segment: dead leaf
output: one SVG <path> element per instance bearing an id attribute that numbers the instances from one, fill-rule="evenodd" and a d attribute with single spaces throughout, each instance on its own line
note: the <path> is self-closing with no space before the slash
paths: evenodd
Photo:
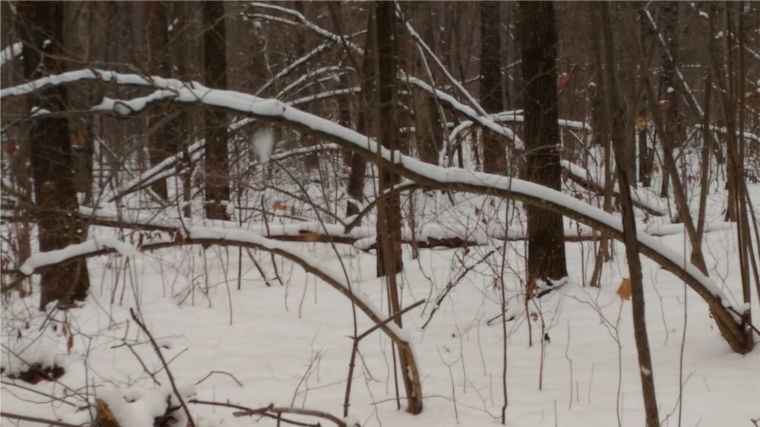
<path id="1" fill-rule="evenodd" d="M 71 132 L 70 135 L 70 140 L 72 147 L 80 149 L 82 149 L 86 147 L 86 141 L 83 135 L 79 133 L 75 132 Z"/>
<path id="2" fill-rule="evenodd" d="M 645 131 L 647 128 L 647 124 L 645 118 L 641 117 L 638 117 L 637 120 L 636 124 L 636 128 L 640 131 Z"/>
<path id="3" fill-rule="evenodd" d="M 561 87 L 565 86 L 569 78 L 568 74 L 566 73 L 562 73 L 558 75 L 557 80 L 557 86 L 561 88 Z"/>
<path id="4" fill-rule="evenodd" d="M 631 283 L 630 278 L 624 278 L 621 282 L 619 288 L 616 292 L 622 300 L 629 300 L 632 294 Z"/>
<path id="5" fill-rule="evenodd" d="M 97 398 L 95 399 L 96 415 L 96 424 L 103 427 L 120 427 L 120 425 L 106 403 L 102 400 Z"/>
<path id="6" fill-rule="evenodd" d="M 322 240 L 321 236 L 320 234 L 308 231 L 299 231 L 299 233 L 304 241 L 307 242 L 317 242 Z"/>
<path id="7" fill-rule="evenodd" d="M 5 146 L 6 155 L 7 153 L 10 157 L 11 156 L 17 151 L 17 145 L 15 141 L 13 140 L 8 140 Z"/>
<path id="8" fill-rule="evenodd" d="M 273 210 L 276 211 L 280 210 L 281 211 L 287 211 L 287 206 L 281 202 L 280 201 L 276 201 L 273 205 Z"/>
<path id="9" fill-rule="evenodd" d="M 69 355 L 74 345 L 74 342 L 73 335 L 69 335 L 67 342 L 67 348 Z"/>
<path id="10" fill-rule="evenodd" d="M 661 111 L 665 111 L 669 109 L 671 105 L 671 102 L 668 100 L 667 99 L 659 101 L 659 110 Z"/>

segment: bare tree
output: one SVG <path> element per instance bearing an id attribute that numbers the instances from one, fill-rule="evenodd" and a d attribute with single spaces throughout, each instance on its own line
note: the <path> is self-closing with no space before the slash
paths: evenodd
<path id="1" fill-rule="evenodd" d="M 617 174 L 620 187 L 624 240 L 632 294 L 634 332 L 640 369 L 640 376 L 642 385 L 647 427 L 659 427 L 660 423 L 654 384 L 652 363 L 646 326 L 644 292 L 641 265 L 636 234 L 636 223 L 631 198 L 628 173 L 620 160 L 627 157 L 625 140 L 626 108 L 620 103 L 618 95 L 619 91 L 615 67 L 615 53 L 609 2 L 595 3 L 599 10 L 603 36 L 605 64 L 605 75 L 607 88 L 606 97 L 606 104 L 611 116 L 612 143 L 617 159 Z"/>
<path id="2" fill-rule="evenodd" d="M 230 200 L 227 126 L 225 114 L 209 109 L 205 111 L 205 137 L 206 141 L 205 162 L 205 214 L 208 219 L 227 219 L 225 202 Z M 226 31 L 224 16 L 224 2 L 211 0 L 202 2 L 202 13 L 205 30 L 203 39 L 204 47 L 205 86 L 223 89 L 227 87 Z"/>
<path id="3" fill-rule="evenodd" d="M 481 37 L 480 50 L 480 104 L 487 113 L 494 114 L 503 110 L 503 100 L 501 70 L 501 39 L 499 30 L 500 20 L 500 7 L 499 2 L 491 1 L 483 1 L 479 3 L 480 9 L 480 33 Z M 506 144 L 504 138 L 492 132 L 483 132 L 482 138 L 483 156 L 483 171 L 489 173 L 502 174 L 506 173 Z"/>
<path id="4" fill-rule="evenodd" d="M 560 190 L 561 180 L 558 116 L 556 59 L 557 55 L 557 37 L 553 2 L 519 2 L 521 16 L 520 37 L 522 44 L 522 71 L 525 88 L 523 98 L 525 114 L 525 163 L 522 174 L 528 180 L 556 190 Z M 526 206 L 528 241 L 528 277 L 529 295 L 537 279 L 559 279 L 567 275 L 564 238 L 563 216 L 538 207 Z"/>
<path id="5" fill-rule="evenodd" d="M 41 208 L 38 217 L 40 252 L 58 249 L 80 242 L 85 235 L 85 226 L 79 218 L 77 195 L 73 183 L 71 144 L 68 123 L 66 118 L 42 114 L 31 121 L 29 141 L 35 202 Z M 20 36 L 23 42 L 24 74 L 27 79 L 34 79 L 50 74 L 61 73 L 61 62 L 56 59 L 61 53 L 63 17 L 63 2 L 42 3 L 31 2 L 19 2 L 17 10 Z M 89 276 L 86 261 L 79 260 L 62 264 L 42 274 L 40 308 L 44 309 L 49 303 L 57 300 L 65 306 L 85 298 L 89 287 Z M 30 111 L 61 113 L 65 111 L 66 92 L 64 87 L 54 86 L 42 90 L 29 99 Z"/>

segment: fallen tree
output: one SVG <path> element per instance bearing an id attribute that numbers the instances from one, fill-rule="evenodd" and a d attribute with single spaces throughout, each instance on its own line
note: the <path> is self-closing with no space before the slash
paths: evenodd
<path id="1" fill-rule="evenodd" d="M 457 192 L 466 192 L 522 201 L 566 216 L 619 240 L 623 241 L 623 227 L 619 218 L 572 197 L 536 184 L 513 178 L 454 168 L 447 168 L 425 163 L 396 151 L 387 150 L 370 138 L 326 119 L 301 111 L 276 100 L 269 100 L 238 92 L 210 89 L 197 83 L 187 84 L 177 80 L 93 70 L 80 70 L 42 78 L 22 85 L 0 90 L 0 98 L 30 93 L 48 85 L 85 80 L 95 80 L 115 84 L 151 87 L 157 89 L 150 95 L 129 100 L 117 100 L 106 98 L 92 109 L 103 113 L 126 115 L 139 113 L 156 101 L 171 101 L 182 104 L 196 105 L 228 111 L 279 124 L 304 132 L 308 132 L 362 154 L 375 163 L 422 186 Z M 742 319 L 743 309 L 734 307 L 711 279 L 703 274 L 682 255 L 662 245 L 653 237 L 643 232 L 637 232 L 637 240 L 640 252 L 681 279 L 706 301 L 723 336 L 734 351 L 743 354 L 753 349 L 753 337 L 748 324 Z"/>

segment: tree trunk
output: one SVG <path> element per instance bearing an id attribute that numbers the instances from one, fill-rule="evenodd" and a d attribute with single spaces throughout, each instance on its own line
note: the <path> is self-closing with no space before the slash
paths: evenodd
<path id="1" fill-rule="evenodd" d="M 402 150 L 398 132 L 397 101 L 396 32 L 395 4 L 381 1 L 376 3 L 377 67 L 378 72 L 377 79 L 379 134 L 378 138 L 381 145 L 390 150 Z M 378 276 L 393 275 L 403 270 L 401 254 L 401 222 L 400 199 L 398 193 L 384 197 L 384 201 L 378 205 L 378 259 L 377 270 Z M 398 175 L 383 168 L 379 168 L 379 194 L 392 187 L 400 181 Z"/>
<path id="2" fill-rule="evenodd" d="M 151 0 L 143 3 L 145 18 L 147 22 L 147 34 L 148 70 L 150 74 L 168 78 L 172 76 L 171 69 L 171 56 L 168 50 L 169 39 L 168 28 L 171 24 L 166 3 L 155 0 Z M 154 130 L 149 136 L 149 158 L 151 166 L 155 166 L 171 155 L 176 154 L 178 147 L 173 143 L 167 124 L 158 125 L 174 112 L 169 103 L 156 106 L 156 113 L 149 117 L 149 128 Z M 151 185 L 152 190 L 163 199 L 168 199 L 167 184 L 166 180 L 159 180 Z"/>
<path id="3" fill-rule="evenodd" d="M 427 92 L 416 90 L 413 95 L 415 128 L 415 141 L 420 160 L 428 163 L 437 165 L 444 135 L 438 106 L 434 98 Z M 433 31 L 433 25 L 432 2 L 413 2 L 409 4 L 414 8 L 414 25 L 416 30 L 421 36 L 424 42 L 432 49 L 434 36 Z M 431 79 L 430 84 L 435 87 L 435 81 L 432 81 L 432 76 L 428 76 L 423 60 L 420 56 L 424 54 L 417 49 L 411 49 L 416 60 L 414 65 L 417 76 L 427 76 Z"/>
<path id="4" fill-rule="evenodd" d="M 391 150 L 403 150 L 398 134 L 397 103 L 397 59 L 396 44 L 398 35 L 396 29 L 395 3 L 382 1 L 375 2 L 377 47 L 377 74 L 379 133 L 379 140 L 382 146 Z M 378 218 L 377 233 L 378 249 L 377 272 L 379 277 L 385 276 L 388 289 L 389 304 L 391 315 L 400 311 L 400 294 L 396 279 L 398 274 L 403 268 L 401 253 L 401 221 L 400 198 L 397 192 L 386 197 L 378 205 Z M 422 412 L 422 394 L 413 353 L 408 345 L 398 347 L 401 372 L 407 398 L 407 411 L 413 414 Z M 399 175 L 379 166 L 379 194 L 391 188 L 400 181 Z M 400 316 L 395 319 L 395 323 L 401 328 L 402 320 Z"/>
<path id="5" fill-rule="evenodd" d="M 73 183 L 71 147 L 67 118 L 39 116 L 32 120 L 29 135 L 34 194 L 36 203 L 41 209 L 38 217 L 39 237 L 39 247 L 42 252 L 63 248 L 69 245 L 81 242 L 86 230 L 79 217 L 77 196 Z M 61 72 L 61 62 L 55 59 L 61 52 L 63 16 L 63 2 L 44 3 L 30 1 L 17 4 L 21 38 L 24 44 L 24 74 L 27 79 L 34 79 Z M 42 274 L 40 308 L 44 310 L 48 303 L 58 300 L 64 308 L 75 301 L 85 300 L 89 286 L 89 278 L 86 260 L 77 260 L 46 269 Z M 37 108 L 55 113 L 65 111 L 66 92 L 63 86 L 56 85 L 40 90 L 30 97 L 30 111 Z"/>
<path id="6" fill-rule="evenodd" d="M 653 370 L 646 326 L 643 282 L 636 231 L 636 227 L 627 172 L 619 160 L 617 166 L 623 222 L 623 232 L 632 293 L 633 322 L 643 393 L 647 427 L 660 427 L 653 375 Z M 607 107 L 612 117 L 612 133 L 613 147 L 617 158 L 621 159 L 627 157 L 625 140 L 626 108 L 618 100 L 618 87 L 615 66 L 614 41 L 611 27 L 610 6 L 608 2 L 598 3 L 601 16 L 606 67 L 607 98 Z"/>
<path id="7" fill-rule="evenodd" d="M 503 103 L 502 82 L 500 66 L 501 48 L 501 39 L 499 30 L 500 20 L 499 13 L 500 9 L 499 2 L 493 1 L 484 1 L 479 3 L 480 11 L 481 50 L 480 55 L 480 103 L 484 110 L 490 114 L 498 113 L 503 110 Z M 497 135 L 493 132 L 483 131 L 482 136 L 483 158 L 483 171 L 487 173 L 500 174 L 506 174 L 506 144 L 503 137 Z"/>
<path id="8" fill-rule="evenodd" d="M 554 8 L 552 2 L 534 2 L 520 1 L 519 6 L 521 14 L 522 70 L 525 86 L 524 95 L 525 129 L 524 133 L 526 160 L 523 172 L 524 179 L 560 191 L 561 172 L 559 151 L 558 102 L 556 80 L 557 37 Z M 532 206 L 526 206 L 528 238 L 528 295 L 538 279 L 559 279 L 567 275 L 562 216 L 544 209 Z"/>
<path id="9" fill-rule="evenodd" d="M 660 98 L 660 108 L 666 111 L 665 131 L 669 133 L 672 141 L 685 140 L 685 132 L 680 113 L 678 76 L 676 66 L 679 60 L 679 50 L 680 46 L 678 29 L 679 13 L 679 2 L 670 1 L 661 3 L 664 18 L 663 33 L 670 56 L 667 52 L 663 52 L 663 71 Z M 669 181 L 663 173 L 661 196 L 668 197 L 669 187 Z M 679 220 L 681 215 L 677 214 Z"/>
<path id="10" fill-rule="evenodd" d="M 227 219 L 225 203 L 230 200 L 227 128 L 225 114 L 215 110 L 206 110 L 204 114 L 206 147 L 205 152 L 205 214 L 207 219 Z M 220 89 L 227 89 L 226 35 L 224 16 L 224 3 L 220 1 L 204 1 L 202 5 L 202 13 L 205 33 L 203 37 L 204 49 L 205 85 L 211 88 Z"/>
<path id="11" fill-rule="evenodd" d="M 359 97 L 359 105 L 357 121 L 357 130 L 364 135 L 373 135 L 375 131 L 370 118 L 374 116 L 372 112 L 376 103 L 374 100 L 376 72 L 375 67 L 375 51 L 376 37 L 374 11 L 371 7 L 368 13 L 367 33 L 361 72 L 361 93 Z M 361 210 L 355 202 L 364 203 L 364 189 L 367 160 L 360 152 L 351 153 L 349 182 L 347 188 L 347 192 L 350 198 L 347 202 L 346 215 L 350 216 L 358 214 Z"/>
<path id="12" fill-rule="evenodd" d="M 68 121 L 71 141 L 72 163 L 74 170 L 73 183 L 76 191 L 85 195 L 85 203 L 92 201 L 93 174 L 94 135 L 93 130 L 94 118 L 86 114 L 82 117 L 71 117 Z M 79 69 L 78 62 L 88 63 L 97 58 L 92 55 L 91 43 L 93 39 L 90 15 L 94 13 L 95 3 L 76 1 L 66 1 L 64 5 L 64 24 L 63 37 L 64 51 L 71 55 L 75 61 L 72 68 Z M 67 91 L 68 98 L 66 101 L 68 108 L 75 111 L 84 110 L 100 101 L 95 98 L 92 90 L 79 90 Z"/>

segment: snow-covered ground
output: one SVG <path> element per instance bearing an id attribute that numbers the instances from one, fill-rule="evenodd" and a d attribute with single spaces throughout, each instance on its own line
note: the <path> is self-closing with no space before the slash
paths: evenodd
<path id="1" fill-rule="evenodd" d="M 253 408 L 274 404 L 318 409 L 341 416 L 353 334 L 350 300 L 288 261 L 276 260 L 284 284 L 267 287 L 244 251 L 240 267 L 237 249 L 185 247 L 130 257 L 127 268 L 123 257 L 91 259 L 92 294 L 81 308 L 47 317 L 36 309 L 35 295 L 3 305 L 3 367 L 11 370 L 19 363 L 8 355 L 8 347 L 28 358 L 55 358 L 68 372 L 56 383 L 18 384 L 80 405 L 83 398 L 72 391 L 112 401 L 121 393 L 144 396 L 138 389 L 157 388 L 137 357 L 154 373 L 163 367 L 145 337 L 130 318 L 129 308 L 138 308 L 168 361 L 174 378 L 185 390 L 214 371 L 220 371 L 194 386 L 197 400 L 229 402 Z M 515 320 L 508 322 L 507 423 L 512 426 L 583 426 L 642 425 L 644 417 L 629 301 L 621 301 L 615 292 L 626 273 L 622 245 L 616 244 L 616 259 L 605 266 L 601 290 L 581 286 L 591 273 L 591 243 L 567 243 L 568 263 L 572 283 L 529 307 L 533 346 L 529 346 L 529 326 L 519 298 L 524 249 L 522 241 L 508 244 L 505 280 Z M 397 410 L 390 340 L 379 331 L 362 341 L 352 388 L 350 414 L 366 425 L 458 425 L 497 424 L 503 402 L 502 383 L 503 344 L 501 322 L 486 323 L 500 312 L 500 291 L 494 278 L 500 269 L 500 255 L 472 270 L 448 295 L 426 329 L 421 329 L 433 307 L 428 303 L 404 316 L 404 325 L 412 337 L 422 377 L 425 411 L 414 417 L 403 410 Z M 741 426 L 760 416 L 760 356 L 757 350 L 745 356 L 734 354 L 721 337 L 702 299 L 669 273 L 644 260 L 648 326 L 660 414 L 666 425 L 689 426 Z M 463 268 L 477 262 L 491 247 L 420 251 L 419 260 L 412 260 L 408 245 L 404 247 L 403 305 L 422 299 L 433 300 Z M 323 265 L 341 272 L 341 260 L 355 288 L 386 310 L 383 286 L 375 276 L 375 257 L 346 245 L 337 246 L 338 254 L 327 244 L 289 243 L 317 257 Z M 14 381 L 3 377 L 2 411 L 54 418 L 77 425 L 90 416 L 64 404 L 12 385 Z M 705 249 L 712 276 L 738 303 L 741 295 L 733 229 L 707 233 Z M 204 425 L 249 425 L 252 419 L 235 417 L 232 409 L 190 404 L 191 414 Z M 666 246 L 684 252 L 683 233 L 660 238 Z M 125 413 L 149 411 L 145 397 L 125 406 Z M 271 280 L 274 275 L 270 256 L 254 253 Z M 541 375 L 541 319 L 549 336 Z M 357 314 L 359 334 L 373 325 L 362 313 Z M 155 377 L 168 391 L 165 371 Z M 275 426 L 275 420 L 260 419 L 257 423 Z M 69 335 L 73 336 L 73 347 L 68 352 Z M 755 319 L 760 308 L 754 300 Z M 684 408 L 679 413 L 679 394 Z"/>

